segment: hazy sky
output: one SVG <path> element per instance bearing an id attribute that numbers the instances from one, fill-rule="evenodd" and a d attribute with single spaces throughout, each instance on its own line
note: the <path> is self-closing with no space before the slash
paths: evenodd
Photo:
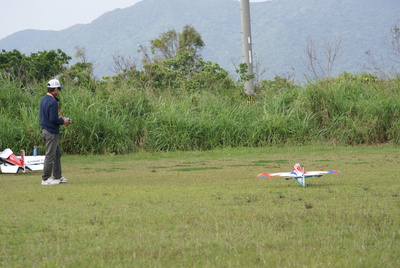
<path id="1" fill-rule="evenodd" d="M 80 23 L 86 24 L 91 22 L 106 12 L 111 11 L 117 8 L 125 8 L 133 5 L 142 0 L 0 0 L 0 39 L 19 31 L 28 29 L 45 30 L 60 30 L 65 29 L 73 25 Z M 250 0 L 250 2 L 262 2 L 267 0 Z"/>

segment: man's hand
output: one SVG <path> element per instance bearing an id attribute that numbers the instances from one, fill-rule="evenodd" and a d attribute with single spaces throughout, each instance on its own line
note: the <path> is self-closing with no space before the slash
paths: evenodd
<path id="1" fill-rule="evenodd" d="M 71 122 L 69 118 L 64 117 L 62 118 L 64 121 L 64 125 L 68 126 Z"/>

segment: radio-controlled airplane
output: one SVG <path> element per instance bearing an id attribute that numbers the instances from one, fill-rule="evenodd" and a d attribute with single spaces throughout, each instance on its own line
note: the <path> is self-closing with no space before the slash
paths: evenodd
<path id="1" fill-rule="evenodd" d="M 341 173 L 342 172 L 333 170 L 325 171 L 312 171 L 306 172 L 305 173 L 304 168 L 301 167 L 299 163 L 296 163 L 293 167 L 293 171 L 291 172 L 275 173 L 263 173 L 258 175 L 257 177 L 285 177 L 285 180 L 295 179 L 304 187 L 306 187 L 306 183 L 305 179 L 307 178 L 314 177 L 320 177 L 324 175 Z"/>
<path id="2" fill-rule="evenodd" d="M 21 156 L 17 157 L 12 151 L 12 150 L 8 148 L 1 152 L 0 153 L 0 169 L 2 173 L 17 173 L 21 171 L 25 173 L 26 169 L 33 171 L 43 170 L 45 155 L 29 156 L 25 156 L 25 151 L 21 149 Z"/>

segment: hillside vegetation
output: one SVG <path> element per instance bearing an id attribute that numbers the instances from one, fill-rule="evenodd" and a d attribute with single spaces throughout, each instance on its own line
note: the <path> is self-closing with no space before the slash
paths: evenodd
<path id="1" fill-rule="evenodd" d="M 370 51 L 374 57 L 380 59 L 388 67 L 395 63 L 390 61 L 390 51 L 386 45 L 390 35 L 390 27 L 400 19 L 400 6 L 398 0 L 349 0 L 345 1 L 333 0 L 274 0 L 258 3 L 252 3 L 251 8 L 254 58 L 259 65 L 258 73 L 263 74 L 263 79 L 272 79 L 277 75 L 281 76 L 286 75 L 294 76 L 297 81 L 304 81 L 304 75 L 310 75 L 303 62 L 306 58 L 304 52 L 307 47 L 307 39 L 311 38 L 320 52 L 324 50 L 325 41 L 334 42 L 341 40 L 338 56 L 332 74 L 337 75 L 344 71 L 355 73 L 367 71 L 364 65 L 369 65 L 369 58 L 365 52 Z M 106 75 L 114 75 L 110 69 L 113 64 L 113 55 L 119 54 L 137 59 L 140 65 L 138 50 L 140 46 L 146 44 L 160 33 L 173 29 L 180 29 L 185 25 L 192 25 L 202 34 L 205 44 L 202 54 L 207 61 L 218 62 L 221 66 L 232 74 L 242 58 L 241 47 L 241 23 L 240 2 L 236 0 L 144 0 L 128 8 L 114 10 L 103 15 L 89 24 L 80 24 L 61 31 L 48 31 L 28 30 L 19 32 L 0 40 L 0 49 L 11 50 L 16 49 L 24 53 L 30 53 L 42 50 L 60 49 L 73 56 L 75 46 L 86 47 L 88 59 L 95 62 L 95 74 L 99 77 Z"/>
<path id="2" fill-rule="evenodd" d="M 61 92 L 61 106 L 65 115 L 73 119 L 73 124 L 62 129 L 61 139 L 64 152 L 71 154 L 93 154 L 127 153 L 141 151 L 206 150 L 224 147 L 253 147 L 295 144 L 366 145 L 388 143 L 399 144 L 400 132 L 400 80 L 379 80 L 370 75 L 353 75 L 345 73 L 333 79 L 310 83 L 303 87 L 294 85 L 284 79 L 265 81 L 257 87 L 257 95 L 249 101 L 241 92 L 240 86 L 222 87 L 211 86 L 207 89 L 185 91 L 181 88 L 158 88 L 140 87 L 135 82 L 122 80 L 97 82 L 96 87 L 79 86 L 72 84 L 66 84 L 66 89 Z M 9 147 L 16 151 L 23 148 L 28 149 L 38 146 L 43 149 L 39 121 L 39 103 L 46 90 L 44 82 L 23 87 L 2 77 L 0 81 L 0 148 Z"/>
<path id="3" fill-rule="evenodd" d="M 257 80 L 254 97 L 243 94 L 243 83 L 253 78 L 254 74 L 247 74 L 247 65 L 241 63 L 237 71 L 239 79 L 235 80 L 217 63 L 203 60 L 199 52 L 205 46 L 201 34 L 192 26 L 186 25 L 181 31 L 171 30 L 160 34 L 159 38 L 150 41 L 150 47 L 141 46 L 143 69 L 123 57 L 115 57 L 115 75 L 98 80 L 93 75 L 93 63 L 87 61 L 86 49 L 77 47 L 75 55 L 80 61 L 71 66 L 67 66 L 71 57 L 60 50 L 42 51 L 27 56 L 17 50 L 0 52 L 0 147 L 9 147 L 15 150 L 43 147 L 40 131 L 38 105 L 46 90 L 46 83 L 50 77 L 57 77 L 66 87 L 61 93 L 61 106 L 64 115 L 73 119 L 73 125 L 61 129 L 64 152 L 72 154 L 118 154 L 142 151 L 208 150 L 225 147 L 253 147 L 314 144 L 347 145 L 398 144 L 400 132 L 400 75 L 382 79 L 369 73 L 353 74 L 344 72 L 335 77 L 327 76 L 321 77 L 315 72 L 316 79 L 299 86 L 292 81 L 278 76 L 271 80 Z M 395 27 L 392 41 L 395 60 L 400 58 L 400 31 Z"/>

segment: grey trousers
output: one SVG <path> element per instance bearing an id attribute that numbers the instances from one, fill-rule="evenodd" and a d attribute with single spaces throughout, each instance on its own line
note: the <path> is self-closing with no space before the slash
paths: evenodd
<path id="1" fill-rule="evenodd" d="M 59 179 L 62 177 L 61 162 L 61 158 L 62 152 L 59 143 L 59 134 L 55 134 L 51 133 L 44 129 L 42 129 L 42 136 L 46 143 L 46 147 L 45 156 L 44 166 L 42 176 L 42 180 L 47 180 L 53 173 L 54 179 Z"/>

